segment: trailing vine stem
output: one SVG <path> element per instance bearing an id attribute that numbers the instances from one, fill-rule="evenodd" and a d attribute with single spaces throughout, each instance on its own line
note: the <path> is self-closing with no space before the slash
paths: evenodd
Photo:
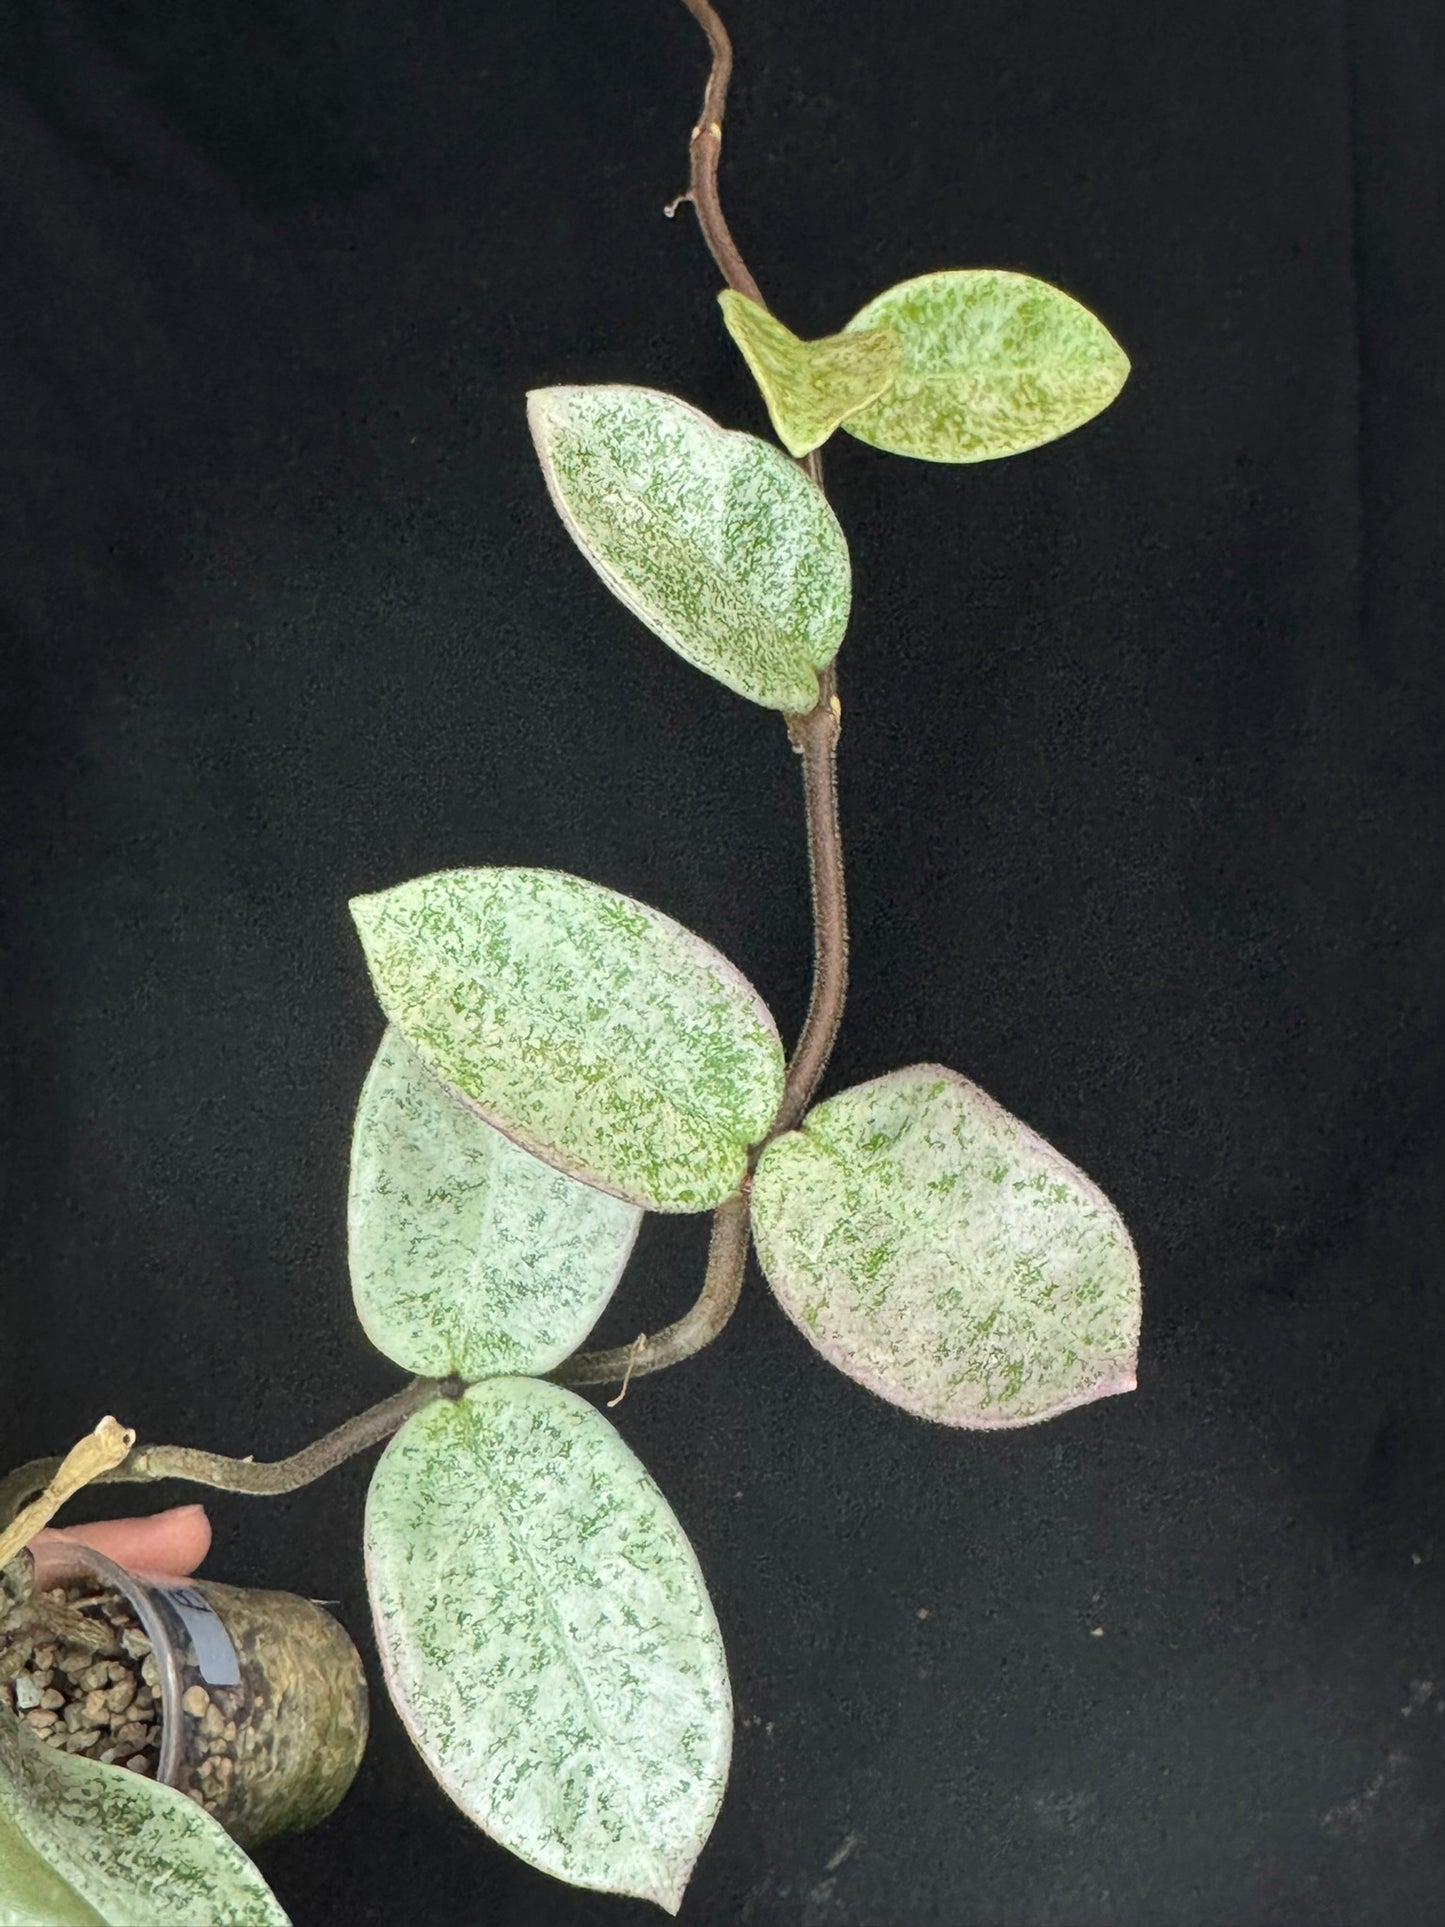
<path id="1" fill-rule="evenodd" d="M 787 1067 L 783 1097 L 767 1134 L 750 1152 L 744 1184 L 714 1211 L 704 1282 L 697 1300 L 682 1317 L 656 1334 L 616 1347 L 575 1353 L 548 1376 L 566 1386 L 600 1386 L 660 1371 L 697 1353 L 718 1336 L 734 1312 L 744 1280 L 749 1246 L 749 1192 L 755 1163 L 768 1143 L 799 1123 L 824 1073 L 841 1021 L 847 986 L 848 932 L 836 779 L 836 755 L 841 715 L 832 663 L 819 674 L 819 701 L 812 710 L 786 717 L 789 735 L 802 763 L 814 933 L 814 964 L 808 1012 Z M 409 1417 L 440 1397 L 456 1398 L 466 1388 L 460 1379 L 417 1379 L 283 1461 L 259 1463 L 180 1446 L 140 1446 L 94 1483 L 147 1483 L 171 1478 L 253 1496 L 276 1496 L 297 1490 L 394 1434 Z M 707 245 L 727 285 L 763 305 L 761 292 L 736 247 L 721 208 L 716 176 L 733 55 L 729 36 L 710 0 L 682 0 L 708 36 L 712 59 L 699 121 L 690 136 L 691 182 L 679 200 L 692 203 Z M 0 1480 L 0 1530 L 49 1483 L 61 1461 L 48 1458 L 33 1461 Z M 800 464 L 821 491 L 823 470 L 816 452 Z"/>
<path id="2" fill-rule="evenodd" d="M 818 702 L 812 710 L 786 718 L 790 738 L 802 761 L 814 936 L 814 960 L 810 998 L 802 1030 L 787 1067 L 783 1098 L 766 1136 L 751 1152 L 744 1187 L 715 1210 L 704 1282 L 698 1298 L 684 1316 L 648 1340 L 574 1355 L 550 1376 L 571 1386 L 603 1384 L 656 1372 L 691 1356 L 717 1338 L 737 1305 L 744 1279 L 749 1245 L 748 1192 L 753 1168 L 765 1145 L 799 1123 L 824 1072 L 840 1026 L 847 991 L 848 939 L 845 884 L 837 799 L 836 756 L 841 717 L 834 663 L 820 673 Z M 690 185 L 667 210 L 670 216 L 682 202 L 691 202 L 711 255 L 728 286 L 764 307 L 763 297 L 732 236 L 720 204 L 717 173 L 733 55 L 730 38 L 710 0 L 682 0 L 707 35 L 712 59 L 700 115 L 690 138 Z M 800 464 L 821 493 L 823 485 L 821 459 L 815 451 Z"/>
<path id="3" fill-rule="evenodd" d="M 836 1040 L 846 998 L 848 951 L 846 898 L 836 781 L 836 752 L 841 719 L 834 662 L 820 673 L 818 702 L 812 711 L 787 717 L 790 738 L 802 758 L 814 930 L 814 966 L 810 1001 L 802 1030 L 788 1066 L 783 1098 L 769 1131 L 754 1152 L 749 1169 L 769 1141 L 796 1126 L 816 1090 Z M 721 207 L 717 179 L 723 124 L 733 61 L 731 40 L 711 0 L 682 0 L 707 35 L 712 58 L 700 114 L 690 140 L 691 177 L 680 200 L 692 203 L 710 253 L 728 286 L 764 307 L 766 303 L 732 236 Z M 814 450 L 799 464 L 823 493 L 822 457 Z"/>
<path id="4" fill-rule="evenodd" d="M 550 1374 L 554 1381 L 570 1387 L 595 1386 L 660 1371 L 695 1354 L 720 1333 L 735 1308 L 744 1278 L 749 1240 L 749 1207 L 746 1187 L 714 1210 L 704 1282 L 698 1298 L 679 1320 L 642 1340 L 610 1348 L 576 1353 Z"/>
<path id="5" fill-rule="evenodd" d="M 763 296 L 734 242 L 720 204 L 717 179 L 723 124 L 733 64 L 730 36 L 709 0 L 682 0 L 707 35 L 712 59 L 701 110 L 690 140 L 691 176 L 688 188 L 666 209 L 670 217 L 682 202 L 692 203 L 708 246 L 728 286 L 764 307 Z"/>
<path id="6" fill-rule="evenodd" d="M 830 1058 L 840 1024 L 847 992 L 848 954 L 847 909 L 835 763 L 842 716 L 832 664 L 820 679 L 823 693 L 817 708 L 788 720 L 789 733 L 802 761 L 814 931 L 814 969 L 808 1012 L 788 1066 L 783 1098 L 765 1143 L 797 1126 L 812 1099 Z"/>
<path id="7" fill-rule="evenodd" d="M 395 1433 L 409 1417 L 441 1397 L 457 1398 L 464 1388 L 461 1379 L 416 1378 L 398 1392 L 368 1408 L 288 1458 L 270 1463 L 229 1457 L 188 1447 L 165 1445 L 135 1446 L 120 1464 L 96 1476 L 92 1483 L 148 1483 L 173 1478 L 225 1491 L 260 1496 L 279 1496 L 299 1489 Z M 0 1530 L 51 1481 L 60 1463 L 58 1457 L 31 1461 L 0 1481 Z"/>

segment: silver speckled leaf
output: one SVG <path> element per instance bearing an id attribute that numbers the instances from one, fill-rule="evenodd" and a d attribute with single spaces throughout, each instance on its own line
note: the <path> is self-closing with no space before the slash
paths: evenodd
<path id="1" fill-rule="evenodd" d="M 598 1321 L 626 1265 L 643 1214 L 636 1207 L 544 1165 L 490 1125 L 428 1071 L 395 1027 L 387 1029 L 362 1089 L 352 1141 L 348 1218 L 350 1268 L 356 1309 L 369 1338 L 389 1357 L 413 1373 L 473 1380 L 502 1373 L 545 1373 L 570 1354 Z"/>
<path id="2" fill-rule="evenodd" d="M 817 672 L 834 658 L 846 627 L 852 588 L 848 552 L 841 529 L 820 491 L 776 448 L 752 435 L 726 430 L 675 397 L 640 387 L 595 384 L 533 390 L 528 399 L 529 421 L 552 499 L 570 534 L 613 593 L 658 636 L 691 663 L 749 699 L 784 712 L 809 711 L 818 701 Z"/>
<path id="3" fill-rule="evenodd" d="M 253 1864 L 219 1824 L 186 1796 L 123 1768 L 103 1765 L 49 1749 L 33 1738 L 6 1707 L 0 1709 L 0 1927 L 225 1927 L 288 1927 L 287 1918 Z"/>
<path id="4" fill-rule="evenodd" d="M 841 1093 L 811 1111 L 800 1129 L 775 1140 L 759 1161 L 752 1192 L 753 1225 L 762 1267 L 785 1310 L 829 1361 L 881 1396 L 931 1420 L 979 1429 L 1033 1423 L 1098 1398 L 1134 1389 L 1140 1313 L 1140 1277 L 1131 1241 L 1114 1207 L 1082 1172 L 969 1081 L 943 1067 L 921 1064 Z"/>
<path id="5" fill-rule="evenodd" d="M 849 331 L 890 327 L 902 340 L 904 365 L 889 389 L 876 401 L 842 423 L 849 434 L 885 451 L 941 462 L 974 462 L 1015 454 L 1055 439 L 1096 416 L 1116 397 L 1130 371 L 1126 355 L 1097 318 L 1062 291 L 1029 276 L 1002 270 L 955 270 L 929 274 L 899 284 L 873 299 L 848 325 Z"/>
<path id="6" fill-rule="evenodd" d="M 379 1647 L 388 1686 L 411 1736 L 447 1793 L 476 1823 L 525 1861 L 576 1885 L 649 1898 L 673 1913 L 722 1800 L 731 1745 L 731 1700 L 720 1633 L 693 1550 L 651 1477 L 600 1413 L 569 1391 L 534 1379 L 498 1377 L 414 1415 L 385 1451 L 371 1483 L 365 1526 L 367 1572 Z"/>
<path id="7" fill-rule="evenodd" d="M 381 1007 L 431 1071 L 476 1106 L 480 1114 L 544 1162 L 645 1208 L 663 1212 L 707 1210 L 735 1192 L 745 1173 L 747 1148 L 764 1136 L 781 1099 L 784 1057 L 773 1020 L 751 986 L 717 951 L 662 913 L 604 887 L 550 869 L 494 868 L 442 871 L 351 902 Z"/>
<path id="8" fill-rule="evenodd" d="M 725 323 L 755 378 L 780 441 L 798 459 L 824 444 L 842 421 L 877 399 L 890 386 L 902 363 L 902 343 L 890 329 L 852 331 L 804 342 L 762 306 L 730 288 L 719 295 Z"/>

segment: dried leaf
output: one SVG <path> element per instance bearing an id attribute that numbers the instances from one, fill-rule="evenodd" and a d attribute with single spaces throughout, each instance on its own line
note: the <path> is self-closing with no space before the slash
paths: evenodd
<path id="1" fill-rule="evenodd" d="M 0 1532 L 0 1569 L 4 1568 L 48 1523 L 72 1496 L 105 1472 L 122 1463 L 135 1443 L 135 1431 L 122 1427 L 113 1416 L 106 1416 L 64 1456 L 45 1490 Z"/>

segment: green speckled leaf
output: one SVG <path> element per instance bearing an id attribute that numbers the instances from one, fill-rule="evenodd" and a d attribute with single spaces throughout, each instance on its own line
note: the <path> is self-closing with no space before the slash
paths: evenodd
<path id="1" fill-rule="evenodd" d="M 386 1449 L 371 1483 L 365 1529 L 367 1572 L 379 1647 L 388 1686 L 412 1738 L 450 1797 L 494 1838 L 533 1865 L 576 1885 L 650 1898 L 673 1913 L 721 1803 L 731 1747 L 731 1701 L 720 1633 L 694 1553 L 655 1483 L 602 1414 L 569 1391 L 529 1378 L 497 1378 L 415 1415 Z"/>
<path id="2" fill-rule="evenodd" d="M 902 364 L 902 347 L 897 335 L 887 328 L 845 333 L 805 342 L 758 304 L 729 288 L 719 296 L 726 326 L 744 356 L 762 394 L 780 441 L 798 459 L 822 445 L 844 419 L 857 412 L 886 392 Z"/>
<path id="3" fill-rule="evenodd" d="M 745 1176 L 747 1148 L 764 1136 L 781 1099 L 784 1059 L 775 1026 L 756 992 L 718 952 L 662 913 L 606 888 L 553 870 L 496 868 L 443 871 L 351 903 L 382 1009 L 431 1070 L 522 1147 L 558 1169 L 646 1208 L 663 1211 L 705 1211 L 732 1194 Z"/>
<path id="4" fill-rule="evenodd" d="M 183 1794 L 128 1771 L 53 1751 L 34 1739 L 7 1708 L 0 1708 L 0 1927 L 288 1927 L 287 1918 L 255 1867 L 219 1824 Z"/>
<path id="5" fill-rule="evenodd" d="M 807 711 L 818 701 L 817 672 L 834 658 L 846 627 L 852 586 L 844 534 L 819 490 L 776 448 L 754 436 L 725 430 L 675 397 L 638 387 L 598 385 L 544 388 L 528 396 L 529 421 L 552 499 L 567 529 L 609 588 L 657 635 L 691 663 L 751 700 L 786 712 Z"/>
<path id="6" fill-rule="evenodd" d="M 362 1090 L 352 1142 L 348 1219 L 350 1270 L 358 1316 L 373 1344 L 412 1373 L 478 1379 L 502 1373 L 545 1373 L 570 1355 L 596 1323 L 626 1265 L 642 1215 L 636 1207 L 544 1165 L 483 1120 L 427 1070 L 396 1029 L 388 1027 Z"/>
<path id="7" fill-rule="evenodd" d="M 1130 371 L 1127 357 L 1098 319 L 1062 291 L 1029 276 L 1001 270 L 953 270 L 925 275 L 898 285 L 875 298 L 847 325 L 850 332 L 890 327 L 903 342 L 903 368 L 880 399 L 842 423 L 849 434 L 889 452 L 942 462 L 974 462 L 1018 453 L 1055 439 L 1096 416 L 1115 398 Z"/>
<path id="8" fill-rule="evenodd" d="M 1133 1246 L 1118 1213 L 1087 1177 L 969 1081 L 941 1066 L 923 1065 L 901 1070 L 827 1100 L 762 1154 L 752 1190 L 753 1225 L 763 1269 L 784 1308 L 826 1358 L 879 1395 L 932 1420 L 980 1429 L 1023 1425 L 1134 1387 L 1141 1286 Z"/>

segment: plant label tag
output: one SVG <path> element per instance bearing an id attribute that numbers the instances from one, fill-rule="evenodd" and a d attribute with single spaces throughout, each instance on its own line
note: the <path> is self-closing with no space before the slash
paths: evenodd
<path id="1" fill-rule="evenodd" d="M 239 1663 L 234 1646 L 223 1624 L 203 1595 L 194 1587 L 170 1587 L 158 1589 L 180 1616 L 192 1640 L 202 1678 L 208 1685 L 231 1686 L 240 1685 Z"/>

